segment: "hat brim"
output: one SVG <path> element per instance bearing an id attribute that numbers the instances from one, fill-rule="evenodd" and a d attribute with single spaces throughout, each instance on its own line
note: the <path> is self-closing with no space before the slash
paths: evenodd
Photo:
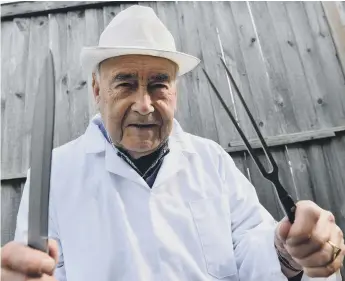
<path id="1" fill-rule="evenodd" d="M 94 71 L 96 66 L 101 62 L 107 59 L 112 57 L 116 57 L 126 55 L 146 55 L 164 58 L 168 59 L 176 63 L 179 67 L 178 76 L 180 76 L 190 71 L 196 67 L 200 63 L 200 59 L 190 55 L 184 53 L 153 49 L 142 48 L 134 47 L 115 47 L 117 48 L 109 47 L 84 47 L 81 52 L 81 63 L 85 71 L 89 74 Z"/>

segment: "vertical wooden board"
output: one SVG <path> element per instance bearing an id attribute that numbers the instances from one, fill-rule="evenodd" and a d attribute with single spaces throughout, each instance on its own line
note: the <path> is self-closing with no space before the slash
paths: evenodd
<path id="1" fill-rule="evenodd" d="M 316 144 L 311 144 L 305 147 L 308 158 L 310 172 L 315 201 L 320 207 L 328 210 L 332 210 L 333 202 L 334 204 L 332 197 L 330 193 L 332 188 L 331 183 L 330 177 L 325 161 L 326 163 L 323 153 L 321 145 L 321 141 Z"/>
<path id="2" fill-rule="evenodd" d="M 281 219 L 282 213 L 278 204 L 277 205 L 277 200 L 274 188 L 270 182 L 263 177 L 253 160 L 249 157 L 247 157 L 246 165 L 249 167 L 252 183 L 255 188 L 259 198 L 260 202 L 269 212 L 273 217 L 277 220 Z M 267 165 L 267 160 L 263 153 L 258 153 L 260 160 Z"/>
<path id="3" fill-rule="evenodd" d="M 30 23 L 30 41 L 27 47 L 28 52 L 27 56 L 28 64 L 28 70 L 25 77 L 26 81 L 25 96 L 25 107 L 23 117 L 23 126 L 22 130 L 23 138 L 22 142 L 23 148 L 23 160 L 21 173 L 26 173 L 30 165 L 31 151 L 31 140 L 32 126 L 34 126 L 33 121 L 35 102 L 36 96 L 38 92 L 39 82 L 39 78 L 41 74 L 44 61 L 48 53 L 49 33 L 48 20 L 46 16 L 40 17 L 32 17 Z"/>
<path id="4" fill-rule="evenodd" d="M 68 97 L 69 96 L 70 111 L 69 111 L 71 123 L 71 138 L 73 139 L 80 136 L 85 130 L 89 122 L 89 99 L 87 89 L 87 82 L 84 77 L 80 62 L 80 54 L 81 50 L 85 45 L 86 36 L 85 11 L 67 12 L 67 60 L 68 64 L 67 69 Z"/>
<path id="5" fill-rule="evenodd" d="M 121 8 L 119 4 L 117 4 L 115 5 L 104 6 L 103 9 L 103 14 L 104 24 L 104 28 L 107 27 L 110 22 L 121 10 Z"/>
<path id="6" fill-rule="evenodd" d="M 334 203 L 332 206 L 332 211 L 335 216 L 337 223 L 342 230 L 345 231 L 345 173 L 344 175 L 345 167 L 345 135 L 339 136 L 327 142 L 323 146 L 323 150 L 327 169 L 329 173 L 330 177 L 330 185 L 331 189 L 328 191 Z"/>
<path id="7" fill-rule="evenodd" d="M 22 191 L 22 187 L 24 183 L 16 180 L 11 181 L 7 181 L 1 182 L 1 246 L 13 240 L 16 227 L 16 219 L 19 207 L 21 196 Z"/>
<path id="8" fill-rule="evenodd" d="M 286 7 L 288 15 L 296 40 L 296 45 L 298 49 L 301 61 L 304 68 L 304 71 L 312 99 L 311 103 L 315 106 L 317 117 L 322 128 L 333 125 L 330 112 L 332 109 L 327 104 L 327 100 L 326 96 L 327 90 L 327 79 L 324 73 L 323 68 L 318 51 L 317 43 L 314 40 L 306 12 L 305 11 L 304 6 L 302 2 L 289 2 L 284 4 Z"/>
<path id="9" fill-rule="evenodd" d="M 201 69 L 201 65 L 189 73 L 185 74 L 186 88 L 186 95 L 188 95 L 188 100 L 191 118 L 189 122 L 190 133 L 211 139 L 218 142 L 218 135 L 213 111 L 210 98 L 210 91 Z M 201 45 L 198 34 L 200 32 L 199 27 L 199 20 L 200 15 L 196 16 L 198 12 L 196 5 L 199 5 L 195 2 L 179 2 L 176 4 L 176 10 L 178 19 L 178 23 L 181 41 L 181 51 L 199 58 L 203 61 L 202 54 Z"/>
<path id="10" fill-rule="evenodd" d="M 277 41 L 277 45 L 274 47 L 280 49 L 282 58 L 282 63 L 285 67 L 286 72 L 284 77 L 288 82 L 290 87 L 289 96 L 297 124 L 298 128 L 302 131 L 316 129 L 320 127 L 319 121 L 316 114 L 315 106 L 306 77 L 305 71 L 300 57 L 298 48 L 296 44 L 296 38 L 290 23 L 290 19 L 287 13 L 286 7 L 283 2 L 273 2 L 267 2 L 268 10 L 273 22 L 273 25 Z"/>
<path id="11" fill-rule="evenodd" d="M 104 25 L 103 10 L 101 9 L 86 9 L 85 12 L 85 18 L 86 30 L 89 30 L 86 34 L 85 42 L 85 46 L 98 46 L 100 36 L 104 29 Z M 89 117 L 92 118 L 98 111 L 97 107 L 95 103 L 92 88 L 92 77 L 91 73 L 86 73 L 83 71 L 82 75 L 87 82 L 87 86 L 89 106 Z"/>
<path id="12" fill-rule="evenodd" d="M 345 124 L 345 78 L 343 72 L 342 74 L 341 66 L 338 60 L 336 51 L 332 37 L 321 2 L 306 2 L 304 5 L 310 26 L 312 35 L 317 46 L 316 51 L 322 66 L 325 88 L 323 106 L 327 106 L 332 121 L 332 125 L 337 126 Z"/>
<path id="13" fill-rule="evenodd" d="M 288 133 L 292 133 L 300 131 L 293 108 L 292 102 L 290 98 L 290 85 L 286 77 L 286 71 L 277 39 L 274 28 L 274 22 L 271 17 L 266 2 L 249 2 L 249 4 L 255 24 L 259 42 L 264 60 L 265 67 L 267 72 L 270 89 L 267 93 L 267 99 L 270 99 L 274 101 L 275 116 L 280 124 L 281 130 L 284 134 Z"/>
<path id="14" fill-rule="evenodd" d="M 148 6 L 154 9 L 157 14 L 159 18 L 172 34 L 173 38 L 174 38 L 176 47 L 179 52 L 182 48 L 181 45 L 182 43 L 179 30 L 178 18 L 176 8 L 178 8 L 178 4 L 175 2 L 141 2 L 138 4 Z M 192 128 L 191 127 L 190 121 L 191 119 L 189 105 L 188 94 L 186 83 L 188 82 L 186 79 L 187 76 L 183 76 L 177 78 L 177 109 L 175 115 L 175 117 L 185 131 L 190 132 Z"/>
<path id="15" fill-rule="evenodd" d="M 10 92 L 10 84 L 9 71 L 7 71 L 10 67 L 11 60 L 10 57 L 12 34 L 14 27 L 13 21 L 7 21 L 1 23 L 1 38 L 2 36 L 1 45 L 1 164 L 1 171 L 2 175 L 8 174 L 6 164 L 7 166 L 8 159 L 7 161 L 8 156 L 6 156 L 7 144 L 9 140 L 9 135 L 7 134 L 6 123 L 6 118 L 8 109 L 8 99 L 12 100 Z M 12 111 L 9 107 L 10 112 L 9 116 L 11 116 Z M 6 38 L 6 40 L 3 39 Z"/>
<path id="16" fill-rule="evenodd" d="M 231 2 L 231 6 L 233 13 L 240 44 L 246 68 L 246 72 L 248 75 L 250 87 L 253 94 L 254 102 L 257 106 L 259 115 L 259 119 L 256 120 L 265 136 L 270 136 L 282 133 L 279 122 L 282 120 L 277 119 L 274 103 L 267 94 L 270 89 L 268 83 L 268 79 L 265 66 L 260 51 L 260 47 L 257 40 L 254 28 L 249 11 L 245 2 Z"/>
<path id="17" fill-rule="evenodd" d="M 293 146 L 289 146 L 288 151 L 288 155 L 291 162 L 295 182 L 297 190 L 297 200 L 310 200 L 315 201 L 312 185 L 311 177 L 310 173 L 312 172 L 309 167 L 310 167 L 309 161 L 306 152 L 301 145 L 297 145 Z"/>
<path id="18" fill-rule="evenodd" d="M 56 147 L 64 144 L 71 140 L 72 133 L 71 130 L 71 124 L 69 112 L 69 94 L 67 86 L 68 80 L 67 71 L 68 67 L 67 54 L 67 29 L 66 14 L 62 13 L 52 14 L 49 17 L 49 44 L 53 55 L 55 78 L 55 93 L 56 97 L 55 110 L 55 121 L 54 142 L 54 146 Z"/>
<path id="19" fill-rule="evenodd" d="M 198 21 L 198 32 L 203 62 L 203 65 L 225 101 L 229 108 L 233 109 L 232 103 L 226 74 L 219 58 L 221 57 L 221 48 L 218 40 L 217 31 L 217 25 L 216 25 L 212 2 L 195 2 L 194 14 L 197 13 L 199 17 L 203 19 L 202 21 Z M 201 103 L 202 112 L 210 111 L 209 115 L 213 114 L 220 144 L 223 147 L 227 147 L 230 141 L 237 139 L 237 135 L 232 123 L 215 94 L 209 85 L 203 73 L 199 68 L 200 82 L 204 83 L 200 86 L 208 90 L 207 97 L 205 94 L 205 98 L 200 99 Z"/>
<path id="20" fill-rule="evenodd" d="M 2 175 L 7 176 L 22 173 L 22 163 L 25 162 L 25 155 L 22 144 L 24 132 L 23 119 L 25 123 L 24 109 L 27 96 L 25 89 L 26 82 L 25 79 L 27 73 L 28 51 L 30 28 L 30 20 L 25 18 L 21 19 L 13 19 L 12 33 L 7 42 L 9 48 L 5 47 L 5 49 L 2 53 L 3 57 L 8 57 L 9 61 L 5 71 L 7 73 L 5 88 L 6 92 L 2 93 L 6 95 L 6 110 L 4 118 L 4 134 L 2 148 Z"/>
<path id="21" fill-rule="evenodd" d="M 65 13 L 59 13 L 49 15 L 49 26 L 50 46 L 53 55 L 55 72 L 55 89 L 56 93 L 55 116 L 55 123 L 54 146 L 59 146 L 64 144 L 71 140 L 72 136 L 72 131 L 69 110 L 70 112 L 70 106 L 68 84 L 68 72 L 69 63 L 67 59 L 67 18 Z"/>
<path id="22" fill-rule="evenodd" d="M 246 71 L 244 60 L 240 46 L 236 28 L 234 21 L 234 17 L 229 2 L 223 1 L 225 2 L 212 2 L 213 6 L 215 24 L 218 29 L 226 63 L 244 98 L 249 109 L 256 120 L 258 119 L 257 109 L 254 105 L 254 101 L 253 94 L 250 89 L 248 77 Z M 245 111 L 239 99 L 237 94 L 231 85 L 234 101 L 233 113 L 235 116 L 235 108 L 237 115 L 239 124 L 246 135 L 248 139 L 257 138 L 257 136 Z M 240 135 L 235 131 L 231 131 L 231 140 L 240 140 Z M 229 118 L 226 115 L 225 118 L 228 118 L 226 124 L 229 128 L 233 126 Z"/>

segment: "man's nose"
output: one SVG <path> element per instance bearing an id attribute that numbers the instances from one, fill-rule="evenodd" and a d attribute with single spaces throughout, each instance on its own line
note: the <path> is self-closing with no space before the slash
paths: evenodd
<path id="1" fill-rule="evenodd" d="M 141 90 L 139 94 L 138 92 L 137 98 L 135 102 L 132 106 L 132 110 L 142 115 L 147 115 L 154 112 L 154 108 L 152 104 L 151 96 L 149 94 L 146 89 L 145 90 Z"/>

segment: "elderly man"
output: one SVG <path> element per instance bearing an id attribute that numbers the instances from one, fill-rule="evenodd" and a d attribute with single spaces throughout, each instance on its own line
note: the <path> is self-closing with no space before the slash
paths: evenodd
<path id="1" fill-rule="evenodd" d="M 335 223 L 333 215 L 311 202 L 298 202 L 295 222 L 292 226 L 286 219 L 277 224 L 259 202 L 254 188 L 238 170 L 230 156 L 215 142 L 185 133 L 174 118 L 177 97 L 176 86 L 177 77 L 193 69 L 200 61 L 192 56 L 176 52 L 173 37 L 150 8 L 133 6 L 118 14 L 102 33 L 98 47 L 84 49 L 82 55 L 83 68 L 93 73 L 92 85 L 94 97 L 101 113 L 91 121 L 84 135 L 54 151 L 52 168 L 49 230 L 51 239 L 49 255 L 26 247 L 28 200 L 28 182 L 25 187 L 17 221 L 16 241 L 4 246 L 2 254 L 2 280 L 117 281 L 151 280 L 186 281 L 225 280 L 231 281 L 284 280 L 298 280 L 310 277 L 327 277 L 332 280 L 343 261 L 345 250 L 342 233 Z M 33 273 L 37 279 L 29 279 Z"/>

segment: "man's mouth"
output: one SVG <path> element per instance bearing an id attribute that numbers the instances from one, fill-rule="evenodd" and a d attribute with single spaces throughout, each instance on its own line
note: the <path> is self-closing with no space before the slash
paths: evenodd
<path id="1" fill-rule="evenodd" d="M 158 126 L 157 124 L 129 124 L 128 127 L 134 127 L 142 129 L 148 128 L 152 128 Z"/>

